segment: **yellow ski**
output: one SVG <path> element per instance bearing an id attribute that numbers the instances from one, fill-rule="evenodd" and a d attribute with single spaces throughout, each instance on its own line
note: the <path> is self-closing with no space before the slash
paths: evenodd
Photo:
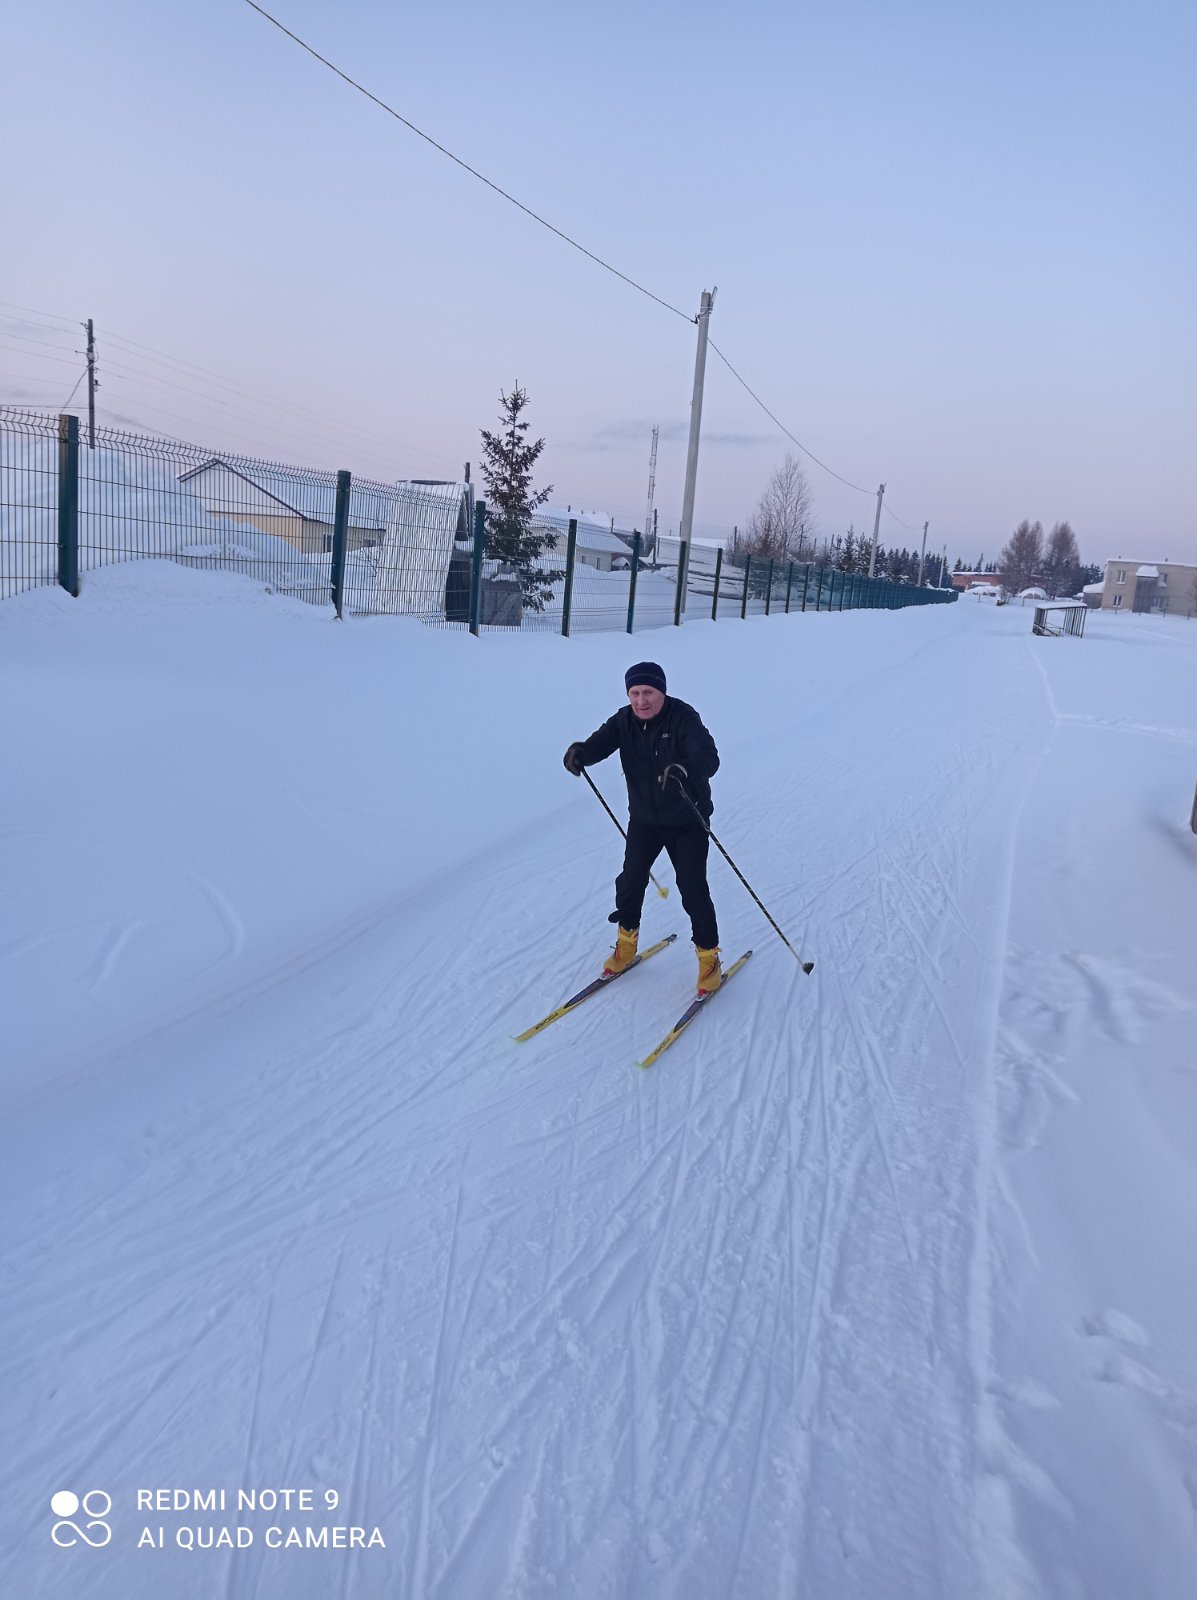
<path id="1" fill-rule="evenodd" d="M 516 1042 L 524 1042 L 540 1032 L 625 974 L 664 949 L 678 938 L 676 934 L 670 935 L 638 954 L 623 972 L 599 977 L 528 1029 L 514 1037 Z"/>
<path id="2" fill-rule="evenodd" d="M 745 964 L 753 954 L 752 950 L 748 950 L 729 968 L 724 972 L 720 988 L 709 994 L 696 998 L 661 1042 L 644 1060 L 638 1063 L 643 1068 L 649 1067 L 671 1046 L 690 1024 L 704 1006 L 710 1002 Z"/>

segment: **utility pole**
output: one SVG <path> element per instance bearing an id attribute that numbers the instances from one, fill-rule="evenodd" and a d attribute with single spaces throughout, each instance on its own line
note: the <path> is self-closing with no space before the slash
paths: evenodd
<path id="1" fill-rule="evenodd" d="M 929 522 L 925 521 L 924 525 L 923 534 L 922 546 L 918 571 L 917 585 L 921 588 L 923 583 L 925 554 L 927 537 Z"/>
<path id="2" fill-rule="evenodd" d="M 872 578 L 875 574 L 875 568 L 882 500 L 886 487 L 883 482 L 879 488 L 877 496 L 877 503 L 869 566 L 869 577 Z"/>
<path id="3" fill-rule="evenodd" d="M 947 576 L 946 557 L 946 542 L 943 547 L 940 581 L 940 588 L 945 586 L 943 580 Z M 950 580 L 947 586 L 950 586 Z"/>
<path id="4" fill-rule="evenodd" d="M 646 537 L 653 525 L 653 507 L 659 435 L 659 424 L 653 427 L 650 457 L 647 503 L 644 526 Z"/>
<path id="5" fill-rule="evenodd" d="M 709 320 L 717 290 L 707 291 L 703 290 L 697 319 L 698 335 L 692 397 L 688 450 L 681 521 L 679 529 L 679 555 L 682 544 L 689 551 L 692 529 L 707 345 Z"/>
<path id="6" fill-rule="evenodd" d="M 95 392 L 98 385 L 96 377 L 96 358 L 93 321 L 90 317 L 86 322 L 87 340 L 88 409 L 89 419 L 89 448 L 95 450 Z"/>

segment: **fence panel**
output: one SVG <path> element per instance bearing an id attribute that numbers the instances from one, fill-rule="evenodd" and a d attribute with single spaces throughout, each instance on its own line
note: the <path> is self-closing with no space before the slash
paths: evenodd
<path id="1" fill-rule="evenodd" d="M 57 417 L 5 407 L 0 422 L 0 599 L 35 586 L 56 583 L 58 562 L 58 426 Z"/>
<path id="2" fill-rule="evenodd" d="M 336 474 L 289 467 L 225 453 L 217 454 L 183 442 L 96 428 L 96 448 L 80 451 L 80 566 L 82 570 L 139 558 L 168 558 L 195 569 L 235 571 L 258 580 L 271 590 L 319 605 L 330 604 L 331 548 L 336 492 Z"/>
<path id="3" fill-rule="evenodd" d="M 351 502 L 345 609 L 348 614 L 408 615 L 430 624 L 468 627 L 473 539 L 473 498 L 470 486 L 456 482 L 388 484 L 354 478 Z M 364 535 L 354 548 L 355 518 L 357 526 L 381 531 Z M 501 597 L 492 593 L 487 599 L 492 608 Z"/>

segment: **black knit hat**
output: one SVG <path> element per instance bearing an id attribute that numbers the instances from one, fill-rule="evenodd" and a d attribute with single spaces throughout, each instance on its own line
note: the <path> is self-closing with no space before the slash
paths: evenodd
<path id="1" fill-rule="evenodd" d="M 628 691 L 633 687 L 639 685 L 649 686 L 659 690 L 662 694 L 666 693 L 666 679 L 664 671 L 660 665 L 654 662 L 644 661 L 630 667 L 625 674 L 625 687 Z"/>

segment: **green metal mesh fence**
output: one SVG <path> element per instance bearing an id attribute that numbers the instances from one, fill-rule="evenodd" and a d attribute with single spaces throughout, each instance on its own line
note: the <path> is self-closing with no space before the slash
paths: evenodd
<path id="1" fill-rule="evenodd" d="M 77 593 L 82 574 L 107 564 L 146 558 L 168 559 L 192 568 L 240 573 L 272 590 L 349 615 L 406 615 L 449 627 L 565 632 L 643 630 L 697 620 L 928 603 L 956 596 L 806 563 L 755 560 L 700 541 L 687 548 L 675 539 L 650 540 L 596 518 L 536 515 L 523 534 L 497 544 L 468 483 L 411 480 L 390 484 L 201 448 L 185 441 L 98 428 L 93 437 L 81 437 L 78 420 L 0 406 L 0 597 L 55 581 Z"/>

